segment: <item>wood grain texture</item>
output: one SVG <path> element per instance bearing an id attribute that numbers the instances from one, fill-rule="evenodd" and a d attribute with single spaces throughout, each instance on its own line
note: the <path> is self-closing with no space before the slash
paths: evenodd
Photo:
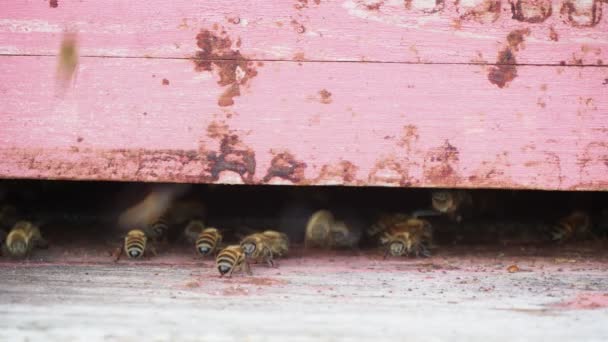
<path id="1" fill-rule="evenodd" d="M 497 66 L 353 63 L 246 62 L 245 69 L 211 65 L 211 71 L 197 71 L 191 60 L 81 58 L 74 84 L 65 93 L 58 91 L 55 77 L 56 57 L 3 57 L 2 61 L 0 121 L 0 176 L 7 177 L 289 184 L 357 184 L 364 185 L 489 187 L 561 189 L 608 189 L 608 96 L 608 67 L 513 66 L 517 76 L 501 88 L 488 79 Z M 232 70 L 239 81 L 220 86 L 225 70 Z M 226 107 L 218 105 L 236 86 L 241 96 L 227 96 L 235 103 Z"/>
<path id="2" fill-rule="evenodd" d="M 197 51 L 196 35 L 202 30 L 224 31 L 243 56 L 251 59 L 268 60 L 363 61 L 429 63 L 496 63 L 501 50 L 507 45 L 513 32 L 526 32 L 525 41 L 517 55 L 517 64 L 542 64 L 601 65 L 608 62 L 608 22 L 602 12 L 606 4 L 599 0 L 476 0 L 451 1 L 445 0 L 350 0 L 220 1 L 133 1 L 109 0 L 102 3 L 95 1 L 55 1 L 53 6 L 42 0 L 17 0 L 1 4 L 0 27 L 0 54 L 56 55 L 63 31 L 78 32 L 81 55 L 89 56 L 191 58 Z"/>

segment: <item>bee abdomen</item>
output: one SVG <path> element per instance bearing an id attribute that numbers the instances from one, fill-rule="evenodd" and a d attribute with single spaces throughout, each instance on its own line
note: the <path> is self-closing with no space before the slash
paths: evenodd
<path id="1" fill-rule="evenodd" d="M 127 255 L 131 258 L 138 258 L 143 256 L 146 246 L 146 241 L 145 237 L 141 237 L 137 236 L 138 237 L 128 237 L 125 243 L 125 251 Z"/>
<path id="2" fill-rule="evenodd" d="M 159 239 L 167 235 L 167 234 L 169 230 L 169 225 L 166 219 L 165 219 L 161 217 L 149 227 L 148 232 L 151 238 L 155 239 Z"/>
<path id="3" fill-rule="evenodd" d="M 198 253 L 204 256 L 211 254 L 216 248 L 221 238 L 218 233 L 215 229 L 211 230 L 207 229 L 200 233 L 196 241 L 196 248 Z"/>

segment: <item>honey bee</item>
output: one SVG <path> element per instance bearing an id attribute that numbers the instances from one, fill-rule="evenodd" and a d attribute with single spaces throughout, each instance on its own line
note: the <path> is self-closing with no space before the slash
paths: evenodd
<path id="1" fill-rule="evenodd" d="M 432 242 L 432 228 L 429 222 L 423 219 L 411 218 L 393 225 L 384 232 L 380 238 L 381 244 L 385 246 L 385 250 L 384 259 L 389 255 L 394 256 L 398 256 L 414 254 L 417 257 L 421 256 L 430 257 L 429 247 Z"/>
<path id="2" fill-rule="evenodd" d="M 452 221 L 461 222 L 463 218 L 462 215 L 464 211 L 471 210 L 472 206 L 472 196 L 468 191 L 460 190 L 441 190 L 437 191 L 433 191 L 431 197 L 432 203 L 432 207 L 439 212 L 448 216 Z"/>
<path id="3" fill-rule="evenodd" d="M 591 219 L 588 213 L 579 210 L 575 210 L 569 215 L 560 219 L 552 228 L 551 234 L 553 240 L 560 242 L 568 241 L 577 238 L 583 238 L 591 235 Z"/>
<path id="4" fill-rule="evenodd" d="M 244 238 L 240 244 L 245 254 L 247 260 L 262 261 L 266 262 L 269 266 L 274 267 L 275 265 L 274 257 L 281 257 L 287 253 L 289 246 L 289 241 L 286 234 L 271 230 L 268 230 L 261 233 L 252 234 Z"/>
<path id="5" fill-rule="evenodd" d="M 409 215 L 402 213 L 397 213 L 393 214 L 387 214 L 381 215 L 379 219 L 373 224 L 366 229 L 366 232 L 369 237 L 375 237 L 386 231 L 391 227 L 397 223 L 405 221 L 411 218 Z"/>
<path id="6" fill-rule="evenodd" d="M 222 241 L 222 235 L 219 230 L 215 228 L 210 227 L 203 230 L 199 235 L 196 241 L 196 249 L 199 254 L 203 256 L 207 256 L 210 255 L 216 251 L 220 245 Z"/>
<path id="7" fill-rule="evenodd" d="M 163 215 L 154 222 L 146 227 L 144 231 L 146 236 L 147 237 L 156 242 L 164 241 L 166 242 L 168 238 L 168 233 L 170 225 L 167 219 Z"/>
<path id="8" fill-rule="evenodd" d="M 190 243 L 195 244 L 198 238 L 201 233 L 205 228 L 203 221 L 199 220 L 191 220 L 186 226 L 184 230 L 183 235 L 188 243 Z"/>
<path id="9" fill-rule="evenodd" d="M 151 254 L 155 255 L 157 254 L 155 249 L 152 245 L 148 243 L 148 238 L 143 230 L 135 229 L 128 232 L 124 239 L 124 245 L 123 247 L 116 257 L 115 261 L 118 261 L 121 255 L 123 250 L 128 257 L 132 259 L 138 259 L 144 256 L 148 250 Z"/>
<path id="10" fill-rule="evenodd" d="M 227 274 L 227 277 L 231 277 L 234 271 L 245 271 L 248 275 L 252 275 L 249 265 L 246 261 L 246 257 L 244 251 L 240 245 L 230 245 L 220 251 L 216 258 L 216 264 L 221 277 Z"/>
<path id="11" fill-rule="evenodd" d="M 47 241 L 43 238 L 38 227 L 32 223 L 27 221 L 18 221 L 13 227 L 7 236 L 3 249 L 4 254 L 17 258 L 21 258 L 29 256 L 33 248 L 37 247 L 42 248 L 46 248 L 48 245 Z"/>
<path id="12" fill-rule="evenodd" d="M 324 248 L 330 248 L 330 234 L 334 219 L 333 214 L 327 210 L 319 210 L 312 215 L 307 224 L 305 234 L 305 248 L 317 247 Z"/>
<path id="13" fill-rule="evenodd" d="M 327 210 L 319 210 L 313 214 L 307 223 L 305 237 L 305 248 L 317 247 L 322 248 L 353 248 L 357 246 L 361 238 L 361 229 L 356 229 L 351 225 L 343 221 L 336 221 L 332 213 Z"/>

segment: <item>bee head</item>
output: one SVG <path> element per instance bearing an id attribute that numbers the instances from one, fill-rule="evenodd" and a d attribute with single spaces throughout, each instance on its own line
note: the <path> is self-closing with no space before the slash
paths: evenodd
<path id="1" fill-rule="evenodd" d="M 252 241 L 245 241 L 241 246 L 246 256 L 247 257 L 251 257 L 255 251 L 256 251 L 257 247 L 256 243 Z"/>

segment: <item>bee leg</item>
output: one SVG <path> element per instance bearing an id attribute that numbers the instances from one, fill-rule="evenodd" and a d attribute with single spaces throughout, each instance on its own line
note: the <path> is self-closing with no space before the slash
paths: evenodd
<path id="1" fill-rule="evenodd" d="M 268 257 L 267 255 L 266 261 L 269 267 L 274 267 L 278 266 L 274 260 L 273 259 L 273 254 L 271 250 L 269 249 L 267 249 Z"/>
<path id="2" fill-rule="evenodd" d="M 420 250 L 419 250 L 421 255 L 424 257 L 431 257 L 431 254 L 429 250 L 425 245 L 421 246 Z"/>
<path id="3" fill-rule="evenodd" d="M 387 248 L 386 247 L 385 252 L 383 258 L 385 261 L 388 257 L 389 253 L 389 249 Z"/>
<path id="4" fill-rule="evenodd" d="M 118 247 L 112 254 L 113 257 L 115 254 L 114 261 L 114 262 L 118 262 L 123 252 L 123 248 L 122 247 Z"/>
<path id="5" fill-rule="evenodd" d="M 149 245 L 150 246 L 148 248 L 150 252 L 155 258 L 158 254 L 156 248 L 154 245 Z"/>
<path id="6" fill-rule="evenodd" d="M 247 275 L 253 275 L 253 273 L 252 272 L 249 264 L 245 262 L 243 265 L 243 268 Z"/>

